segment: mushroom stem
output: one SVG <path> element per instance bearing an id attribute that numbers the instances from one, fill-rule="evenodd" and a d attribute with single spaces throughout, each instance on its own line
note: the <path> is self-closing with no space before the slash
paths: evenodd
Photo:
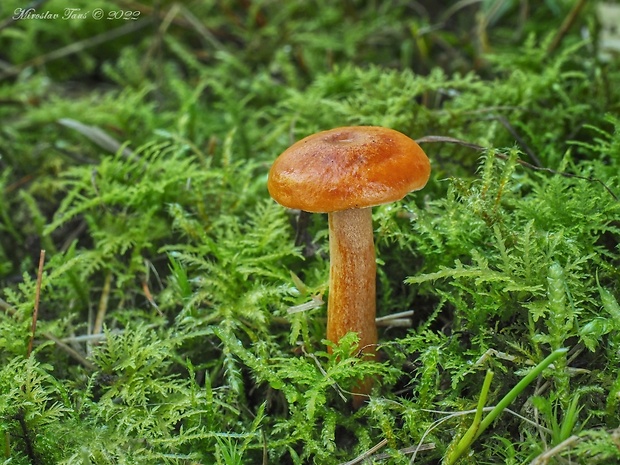
<path id="1" fill-rule="evenodd" d="M 327 339 L 336 343 L 350 331 L 358 334 L 360 351 L 366 357 L 374 357 L 376 352 L 377 330 L 375 321 L 376 311 L 376 268 L 371 209 L 372 208 L 351 209 L 329 213 L 330 274 L 327 327 Z M 371 379 L 362 382 L 355 391 L 356 394 L 367 394 L 371 387 Z M 359 406 L 363 398 L 355 395 L 353 404 Z"/>

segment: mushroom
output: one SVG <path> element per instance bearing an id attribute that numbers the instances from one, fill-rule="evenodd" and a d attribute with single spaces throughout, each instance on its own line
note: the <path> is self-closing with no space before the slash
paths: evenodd
<path id="1" fill-rule="evenodd" d="M 416 142 L 398 131 L 376 126 L 339 127 L 311 135 L 295 143 L 277 158 L 270 170 L 268 180 L 268 190 L 273 199 L 285 207 L 317 213 L 328 213 L 330 264 L 327 329 L 327 340 L 337 343 L 347 332 L 357 332 L 360 351 L 365 358 L 375 357 L 377 340 L 376 317 L 376 264 L 371 211 L 371 207 L 400 200 L 408 193 L 423 188 L 430 177 L 430 161 Z M 364 380 L 355 390 L 354 404 L 359 406 L 371 387 L 371 380 Z"/>

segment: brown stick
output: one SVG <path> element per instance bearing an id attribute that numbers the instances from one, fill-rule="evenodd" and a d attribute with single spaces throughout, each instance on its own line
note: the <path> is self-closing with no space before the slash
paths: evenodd
<path id="1" fill-rule="evenodd" d="M 559 45 L 571 27 L 574 23 L 581 10 L 585 5 L 587 0 L 577 0 L 573 6 L 571 10 L 564 20 L 561 26 L 547 50 L 548 55 L 552 53 Z"/>
<path id="2" fill-rule="evenodd" d="M 516 162 L 522 166 L 537 171 L 541 171 L 556 175 L 559 175 L 564 177 L 580 179 L 600 184 L 616 201 L 620 201 L 620 199 L 604 182 L 597 178 L 578 175 L 566 172 L 560 172 L 547 167 L 537 166 L 517 158 Z M 421 143 L 453 143 L 477 150 L 482 151 L 488 149 L 482 146 L 458 139 L 450 137 L 429 135 L 416 139 L 416 142 Z M 496 153 L 494 157 L 504 160 L 508 158 L 506 155 Z"/>
<path id="3" fill-rule="evenodd" d="M 61 48 L 39 56 L 20 64 L 16 64 L 0 73 L 0 81 L 19 74 L 24 69 L 30 66 L 39 66 L 51 61 L 66 57 L 84 50 L 115 39 L 124 35 L 132 33 L 147 26 L 152 23 L 152 19 L 148 18 L 147 19 L 131 22 L 119 27 L 68 45 Z"/>
<path id="4" fill-rule="evenodd" d="M 107 312 L 109 297 L 111 290 L 112 273 L 109 270 L 105 277 L 104 283 L 96 317 L 92 332 L 94 334 L 100 334 L 103 330 L 103 323 Z"/>
<path id="5" fill-rule="evenodd" d="M 34 308 L 32 318 L 31 337 L 28 346 L 27 355 L 30 356 L 32 352 L 33 346 L 37 323 L 39 306 L 40 300 L 40 295 L 42 279 L 43 270 L 45 258 L 45 250 L 41 250 L 40 253 L 36 285 L 35 298 Z"/>

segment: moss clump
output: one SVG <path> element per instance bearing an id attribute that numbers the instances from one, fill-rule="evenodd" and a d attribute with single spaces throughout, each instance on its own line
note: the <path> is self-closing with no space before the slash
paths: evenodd
<path id="1" fill-rule="evenodd" d="M 105 36 L 126 21 L 13 21 L 0 31 L 0 230 L 0 433 L 6 464 L 78 463 L 283 463 L 345 463 L 366 454 L 377 463 L 450 463 L 461 438 L 473 438 L 461 463 L 525 464 L 551 460 L 588 464 L 618 463 L 620 365 L 620 117 L 620 61 L 598 51 L 597 1 L 571 16 L 571 2 L 548 2 L 535 12 L 519 12 L 515 2 L 485 2 L 440 9 L 432 2 L 370 2 L 222 2 L 216 5 L 162 2 L 154 9 L 140 4 L 136 30 Z M 287 212 L 269 198 L 265 184 L 270 163 L 292 142 L 319 129 L 358 124 L 385 125 L 419 138 L 433 165 L 432 179 L 422 192 L 373 211 L 378 261 L 379 316 L 414 310 L 409 326 L 381 327 L 379 363 L 355 358 L 357 338 L 351 333 L 329 355 L 324 342 L 328 268 L 326 218 Z M 470 428 L 480 398 L 486 398 L 486 411 L 508 397 L 514 400 L 480 435 Z M 66 8 L 128 10 L 126 3 L 48 1 L 36 8 L 60 13 Z M 368 403 L 356 412 L 350 409 L 350 389 L 366 375 L 378 379 Z M 553 351 L 567 349 L 528 386 L 519 383 Z M 41 296 L 33 351 L 29 354 L 34 301 Z M 35 267 L 42 248 L 47 258 L 39 289 Z M 20 4 L 9 0 L 0 9 L 4 19 Z M 481 389 L 488 370 L 494 373 L 492 382 Z M 102 47 L 88 46 L 97 33 Z M 572 28 L 560 27 L 573 16 Z"/>

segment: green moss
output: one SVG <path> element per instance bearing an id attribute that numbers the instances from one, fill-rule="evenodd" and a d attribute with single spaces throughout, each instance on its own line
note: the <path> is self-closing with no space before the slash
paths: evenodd
<path id="1" fill-rule="evenodd" d="M 117 22 L 20 20 L 0 29 L 0 50 L 5 50 L 0 78 L 0 447 L 5 463 L 337 464 L 352 461 L 374 448 L 373 463 L 438 463 L 455 450 L 470 450 L 459 462 L 528 464 L 550 449 L 571 463 L 604 464 L 618 462 L 620 318 L 620 107 L 620 63 L 597 58 L 596 2 L 586 5 L 553 51 L 549 51 L 573 2 L 546 2 L 523 21 L 516 2 L 483 2 L 440 10 L 433 2 L 231 2 L 161 2 L 157 11 L 141 5 L 140 18 L 154 25 L 62 58 L 51 59 L 49 53 L 124 24 Z M 357 339 L 352 333 L 326 351 L 325 320 L 329 268 L 326 217 L 287 211 L 270 199 L 265 185 L 270 162 L 295 140 L 324 128 L 362 124 L 387 125 L 420 139 L 434 166 L 426 189 L 373 211 L 378 262 L 378 315 L 414 310 L 409 327 L 380 328 L 379 361 L 356 358 Z M 127 4 L 54 1 L 38 5 L 39 10 L 61 11 L 66 7 L 127 11 Z M 361 377 L 376 377 L 369 403 L 354 412 L 349 394 Z M 28 353 L 35 297 L 41 294 L 33 353 Z M 35 278 L 40 249 L 48 252 L 40 289 Z M 6 2 L 0 9 L 6 18 L 20 2 Z M 558 359 L 544 370 L 540 365 L 554 350 Z M 480 391 L 489 370 L 495 375 Z"/>

